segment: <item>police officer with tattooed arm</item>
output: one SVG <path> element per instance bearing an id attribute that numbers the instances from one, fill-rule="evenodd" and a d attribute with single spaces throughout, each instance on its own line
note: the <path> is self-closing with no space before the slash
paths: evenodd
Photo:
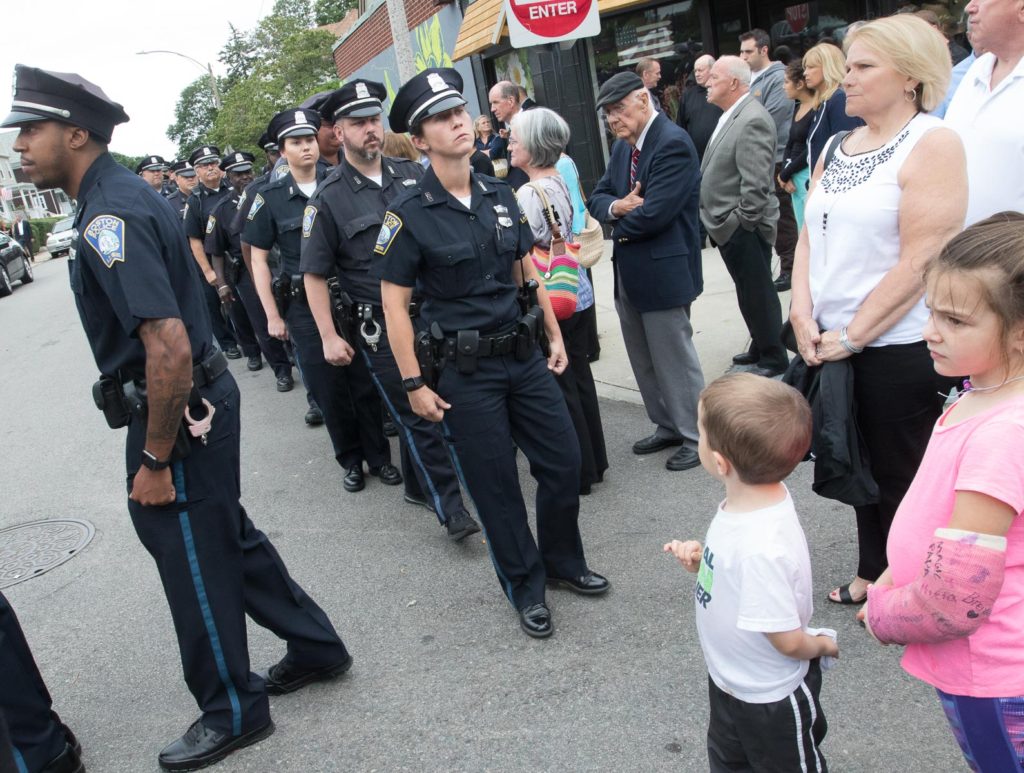
<path id="1" fill-rule="evenodd" d="M 154 558 L 171 611 L 186 682 L 201 709 L 201 717 L 158 755 L 159 765 L 168 770 L 190 770 L 208 765 L 273 733 L 267 694 L 287 692 L 346 671 L 353 661 L 326 615 L 293 580 L 271 542 L 253 525 L 239 501 L 239 392 L 223 354 L 214 347 L 198 269 L 173 208 L 149 185 L 113 160 L 107 149 L 115 125 L 129 120 L 123 109 L 95 85 L 74 74 L 56 73 L 17 65 L 13 109 L 0 125 L 20 129 L 14 145 L 28 179 L 41 188 L 61 188 L 79 204 L 69 266 L 71 289 L 101 376 L 93 392 L 111 427 L 127 427 L 126 451 L 128 507 L 138 537 Z M 250 670 L 245 615 L 287 642 L 285 658 L 260 676 Z"/>

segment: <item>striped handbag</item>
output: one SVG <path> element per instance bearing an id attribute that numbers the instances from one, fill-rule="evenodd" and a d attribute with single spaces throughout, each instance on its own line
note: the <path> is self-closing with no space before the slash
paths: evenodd
<path id="1" fill-rule="evenodd" d="M 567 320 L 575 313 L 578 301 L 579 272 L 580 268 L 579 253 L 580 245 L 564 240 L 549 200 L 540 184 L 531 182 L 527 184 L 536 191 L 543 204 L 545 219 L 550 229 L 552 237 L 549 249 L 536 244 L 531 251 L 531 258 L 543 282 L 554 313 L 557 320 Z"/>

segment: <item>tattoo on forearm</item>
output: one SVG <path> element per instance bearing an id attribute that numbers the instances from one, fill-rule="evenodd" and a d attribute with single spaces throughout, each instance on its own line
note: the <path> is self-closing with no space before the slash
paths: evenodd
<path id="1" fill-rule="evenodd" d="M 139 328 L 139 335 L 146 349 L 146 374 L 148 405 L 147 445 L 172 445 L 179 429 L 192 384 L 191 361 L 191 348 L 184 325 L 179 318 L 146 320 Z"/>

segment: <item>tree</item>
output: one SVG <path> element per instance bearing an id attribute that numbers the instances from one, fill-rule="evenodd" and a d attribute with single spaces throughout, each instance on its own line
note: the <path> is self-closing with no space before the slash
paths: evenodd
<path id="1" fill-rule="evenodd" d="M 116 162 L 127 168 L 134 173 L 143 156 L 129 156 L 113 151 L 109 151 Z"/>
<path id="2" fill-rule="evenodd" d="M 252 33 L 243 33 L 229 23 L 231 33 L 228 41 L 221 50 L 219 56 L 219 61 L 227 67 L 227 74 L 222 91 L 226 93 L 236 84 L 251 75 L 260 59 Z"/>
<path id="3" fill-rule="evenodd" d="M 357 0 L 314 0 L 313 11 L 315 25 L 322 26 L 341 21 L 349 10 L 358 6 Z"/>
<path id="4" fill-rule="evenodd" d="M 184 88 L 175 108 L 175 123 L 168 127 L 167 136 L 177 143 L 177 154 L 179 158 L 187 157 L 190 152 L 198 146 L 210 142 L 209 136 L 218 112 L 214 105 L 208 75 L 203 75 Z"/>

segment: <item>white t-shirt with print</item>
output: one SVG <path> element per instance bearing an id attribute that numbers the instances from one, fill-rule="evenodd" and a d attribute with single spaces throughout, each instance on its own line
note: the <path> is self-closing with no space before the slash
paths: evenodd
<path id="1" fill-rule="evenodd" d="M 747 703 L 769 703 L 783 699 L 797 689 L 808 671 L 808 661 L 790 658 L 779 653 L 764 634 L 807 628 L 813 611 L 811 566 L 806 540 L 787 489 L 785 500 L 775 505 L 751 512 L 732 513 L 719 508 L 707 533 L 695 590 L 697 629 L 710 676 L 721 690 Z"/>

